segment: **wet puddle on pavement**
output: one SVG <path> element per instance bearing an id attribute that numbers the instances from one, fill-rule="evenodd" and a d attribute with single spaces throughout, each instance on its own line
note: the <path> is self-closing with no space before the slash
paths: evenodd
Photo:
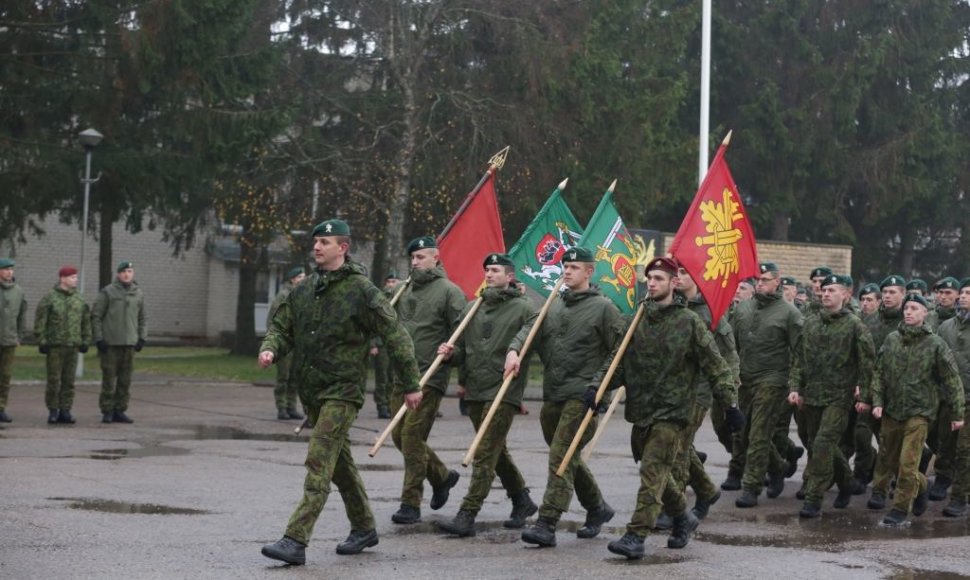
<path id="1" fill-rule="evenodd" d="M 113 449 L 93 450 L 86 457 L 90 459 L 99 460 L 118 460 L 124 458 L 136 458 L 170 456 L 175 456 L 189 454 L 190 450 L 176 447 L 160 446 L 149 446 L 138 448 L 121 448 Z"/>
<path id="2" fill-rule="evenodd" d="M 123 514 L 174 515 L 197 515 L 213 513 L 205 510 L 175 507 L 155 504 L 135 503 L 89 498 L 52 497 L 47 499 L 54 501 L 67 501 L 71 503 L 66 506 L 68 508 L 106 513 Z"/>

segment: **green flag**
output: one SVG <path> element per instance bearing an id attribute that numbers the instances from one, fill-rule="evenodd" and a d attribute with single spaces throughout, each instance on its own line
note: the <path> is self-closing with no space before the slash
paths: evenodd
<path id="1" fill-rule="evenodd" d="M 546 298 L 562 275 L 561 259 L 564 253 L 575 245 L 582 232 L 578 222 L 561 195 L 561 188 L 565 186 L 565 180 L 552 193 L 547 201 L 519 239 L 508 253 L 517 267 L 517 279 Z"/>
<path id="2" fill-rule="evenodd" d="M 636 302 L 636 288 L 637 276 L 635 266 L 638 253 L 636 241 L 629 234 L 612 200 L 614 181 L 603 197 L 578 244 L 593 251 L 596 258 L 596 265 L 591 282 L 598 284 L 604 296 L 609 297 L 624 314 L 634 313 Z"/>

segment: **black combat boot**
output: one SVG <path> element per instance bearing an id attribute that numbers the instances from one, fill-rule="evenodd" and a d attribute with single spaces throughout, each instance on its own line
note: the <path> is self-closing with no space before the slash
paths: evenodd
<path id="1" fill-rule="evenodd" d="M 412 524 L 419 523 L 421 520 L 420 508 L 419 508 L 402 503 L 398 511 L 392 515 L 392 522 L 399 524 Z"/>
<path id="2" fill-rule="evenodd" d="M 929 500 L 934 501 L 942 501 L 947 497 L 947 493 L 952 481 L 950 478 L 944 475 L 936 475 L 933 483 L 929 490 Z"/>
<path id="3" fill-rule="evenodd" d="M 60 410 L 58 418 L 58 423 L 69 424 L 73 424 L 77 422 L 72 416 L 70 410 Z"/>
<path id="4" fill-rule="evenodd" d="M 438 510 L 446 504 L 449 498 L 450 491 L 457 483 L 460 477 L 459 473 L 454 470 L 450 470 L 444 483 L 440 486 L 432 486 L 433 493 L 429 504 L 432 510 Z"/>
<path id="5" fill-rule="evenodd" d="M 477 535 L 474 527 L 476 515 L 467 510 L 460 510 L 451 522 L 438 523 L 439 528 L 450 534 L 456 535 L 460 537 L 468 537 Z"/>
<path id="6" fill-rule="evenodd" d="M 882 521 L 882 525 L 887 526 L 899 526 L 905 523 L 907 518 L 907 514 L 901 510 L 893 508 L 884 518 Z"/>
<path id="7" fill-rule="evenodd" d="M 690 511 L 686 511 L 681 514 L 673 518 L 673 528 L 671 534 L 668 538 L 667 547 L 671 549 L 683 549 L 688 543 L 691 535 L 697 528 L 700 522 Z"/>
<path id="8" fill-rule="evenodd" d="M 821 509 L 820 505 L 806 502 L 803 506 L 799 513 L 800 518 L 808 519 L 812 519 L 817 518 L 821 516 Z"/>
<path id="9" fill-rule="evenodd" d="M 290 407 L 286 409 L 286 413 L 289 419 L 300 420 L 304 419 L 304 415 L 298 411 L 294 407 Z"/>
<path id="10" fill-rule="evenodd" d="M 113 414 L 111 413 L 105 413 L 103 414 L 102 415 L 102 423 L 112 423 L 113 421 Z"/>
<path id="11" fill-rule="evenodd" d="M 805 451 L 803 447 L 799 446 L 794 446 L 790 448 L 786 458 L 787 460 L 787 468 L 784 473 L 785 478 L 791 478 L 797 471 L 797 464 L 799 459 L 803 456 Z"/>
<path id="12" fill-rule="evenodd" d="M 305 565 L 305 550 L 306 546 L 289 537 L 285 536 L 275 543 L 265 545 L 261 551 L 262 555 L 272 559 L 279 560 L 292 565 Z"/>
<path id="13" fill-rule="evenodd" d="M 58 409 L 49 409 L 49 415 L 47 421 L 48 424 L 57 424 L 60 414 Z"/>
<path id="14" fill-rule="evenodd" d="M 12 421 L 12 420 L 5 412 L 5 410 L 0 410 L 0 422 L 7 423 L 13 422 Z"/>
<path id="15" fill-rule="evenodd" d="M 914 500 L 912 507 L 912 513 L 916 516 L 921 516 L 927 510 L 929 501 L 929 495 L 927 489 L 918 494 Z"/>
<path id="16" fill-rule="evenodd" d="M 600 533 L 602 525 L 608 522 L 614 517 L 615 513 L 613 509 L 603 500 L 600 506 L 588 512 L 583 526 L 577 530 L 576 534 L 578 538 L 585 539 L 590 539 L 595 537 Z"/>
<path id="17" fill-rule="evenodd" d="M 769 481 L 766 490 L 766 496 L 773 499 L 779 497 L 784 490 L 786 474 L 788 470 L 787 462 L 778 473 L 769 475 Z"/>
<path id="18" fill-rule="evenodd" d="M 833 503 L 833 507 L 837 509 L 843 509 L 847 508 L 853 495 L 851 485 L 847 485 L 845 489 L 840 488 L 837 496 Z"/>
<path id="19" fill-rule="evenodd" d="M 944 516 L 953 518 L 966 516 L 968 512 L 967 502 L 956 498 L 952 498 L 948 505 L 944 508 L 942 512 Z"/>
<path id="20" fill-rule="evenodd" d="M 721 495 L 720 491 L 717 491 L 712 497 L 706 500 L 703 500 L 698 497 L 692 510 L 692 512 L 697 519 L 701 520 L 705 519 L 709 512 L 711 506 L 715 504 L 720 499 Z"/>
<path id="21" fill-rule="evenodd" d="M 503 526 L 508 529 L 520 529 L 524 527 L 526 519 L 534 514 L 538 511 L 538 507 L 531 499 L 528 488 L 526 488 L 510 496 L 513 506 L 509 519 L 503 522 Z"/>
<path id="22" fill-rule="evenodd" d="M 378 535 L 374 528 L 369 530 L 352 530 L 348 537 L 344 542 L 337 545 L 336 552 L 339 555 L 353 555 L 358 554 L 366 548 L 376 546 L 379 542 Z"/>
<path id="23" fill-rule="evenodd" d="M 868 486 L 861 480 L 857 478 L 853 478 L 851 482 L 851 491 L 852 495 L 864 495 Z"/>
<path id="24" fill-rule="evenodd" d="M 624 556 L 629 559 L 642 559 L 644 556 L 644 540 L 634 533 L 628 532 L 621 539 L 612 541 L 607 545 L 610 552 Z"/>
<path id="25" fill-rule="evenodd" d="M 669 530 L 673 528 L 673 518 L 665 513 L 661 512 L 655 521 L 653 529 L 658 530 Z"/>
<path id="26" fill-rule="evenodd" d="M 130 424 L 134 421 L 126 415 L 124 411 L 118 411 L 114 413 L 113 422 Z"/>
<path id="27" fill-rule="evenodd" d="M 708 456 L 706 452 L 700 451 L 696 451 L 695 449 L 695 453 L 701 463 L 702 464 L 706 464 L 706 460 Z"/>
<path id="28" fill-rule="evenodd" d="M 886 504 L 886 499 L 885 495 L 880 492 L 874 490 L 871 495 L 867 503 L 868 509 L 875 510 L 881 510 L 885 508 Z"/>
<path id="29" fill-rule="evenodd" d="M 377 408 L 377 414 L 379 419 L 390 419 L 392 416 L 388 407 L 384 405 L 379 405 Z"/>
<path id="30" fill-rule="evenodd" d="M 754 507 L 758 505 L 758 494 L 746 490 L 735 500 L 736 507 L 743 508 L 749 508 Z"/>
<path id="31" fill-rule="evenodd" d="M 741 480 L 741 475 L 729 471 L 727 478 L 721 483 L 720 488 L 726 491 L 733 491 L 740 490 L 742 485 Z"/>
<path id="32" fill-rule="evenodd" d="M 556 547 L 556 522 L 551 519 L 539 516 L 535 526 L 522 532 L 521 538 L 524 542 L 542 547 Z"/>

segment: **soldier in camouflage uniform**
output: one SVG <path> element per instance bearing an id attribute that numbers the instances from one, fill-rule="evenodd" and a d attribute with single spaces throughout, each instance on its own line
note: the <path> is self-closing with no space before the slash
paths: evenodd
<path id="1" fill-rule="evenodd" d="M 363 267 L 349 259 L 350 229 L 342 220 L 333 219 L 318 224 L 313 231 L 316 271 L 292 291 L 280 307 L 260 348 L 259 365 L 264 368 L 292 352 L 292 376 L 299 386 L 300 397 L 313 425 L 306 461 L 307 472 L 303 497 L 290 519 L 283 538 L 262 548 L 265 557 L 299 565 L 305 564 L 305 548 L 334 483 L 340 492 L 352 530 L 346 541 L 337 546 L 337 553 L 343 555 L 355 554 L 378 543 L 374 519 L 365 490 L 352 456 L 348 433 L 363 403 L 370 340 L 374 335 L 382 338 L 396 372 L 401 379 L 408 409 L 415 409 L 421 402 L 418 371 L 411 341 L 386 297 L 365 275 Z"/>
<path id="2" fill-rule="evenodd" d="M 434 237 L 422 237 L 411 241 L 407 248 L 411 261 L 411 280 L 397 304 L 398 317 L 414 342 L 415 354 L 420 372 L 425 373 L 437 357 L 438 346 L 449 339 L 458 323 L 459 316 L 466 303 L 463 291 L 448 279 L 440 260 Z M 422 402 L 417 409 L 406 413 L 393 432 L 393 441 L 404 457 L 405 471 L 402 487 L 400 508 L 392 517 L 392 521 L 399 524 L 410 524 L 419 522 L 425 479 L 432 487 L 431 509 L 436 510 L 444 506 L 459 478 L 458 471 L 449 470 L 427 443 L 428 438 L 436 420 L 436 414 L 449 383 L 450 365 L 444 363 L 424 385 Z M 404 397 L 403 385 L 395 383 L 391 397 L 394 413 L 399 409 Z"/>
<path id="3" fill-rule="evenodd" d="M 873 497 L 880 496 L 885 503 L 892 475 L 896 474 L 896 486 L 892 509 L 883 520 L 883 525 L 902 525 L 910 513 L 919 516 L 926 510 L 928 503 L 928 487 L 926 478 L 918 469 L 929 425 L 936 413 L 940 403 L 940 392 L 945 393 L 948 402 L 960 419 L 951 422 L 951 430 L 958 430 L 963 426 L 964 408 L 964 393 L 958 368 L 952 352 L 943 339 L 932 333 L 925 324 L 929 306 L 926 300 L 918 294 L 910 294 L 904 300 L 903 310 L 904 322 L 899 329 L 888 336 L 880 351 L 871 393 L 864 393 L 864 402 L 859 404 L 861 411 L 871 404 L 872 417 L 881 421 L 881 435 L 876 478 L 873 483 Z"/>
<path id="4" fill-rule="evenodd" d="M 970 498 L 970 429 L 965 426 L 970 419 L 966 402 L 970 397 L 970 277 L 960 282 L 958 307 L 955 315 L 943 323 L 938 330 L 939 335 L 951 349 L 958 366 L 964 391 L 965 409 L 964 428 L 959 431 L 954 458 L 951 500 L 943 511 L 943 515 L 949 517 L 959 517 L 967 515 L 968 496 Z"/>
<path id="5" fill-rule="evenodd" d="M 929 500 L 940 501 L 945 499 L 954 476 L 953 472 L 958 434 L 950 430 L 950 422 L 960 418 L 953 415 L 952 409 L 945 402 L 945 396 L 941 392 L 941 406 L 935 420 L 930 424 L 927 439 L 928 449 L 935 455 L 934 470 L 935 477 L 929 491 Z M 945 321 L 953 318 L 956 312 L 956 301 L 959 291 L 959 282 L 950 276 L 937 281 L 933 288 L 936 301 L 927 319 L 927 324 L 935 333 Z M 928 456 L 923 460 L 928 462 Z"/>
<path id="6" fill-rule="evenodd" d="M 532 352 L 538 352 L 544 364 L 543 399 L 540 422 L 544 438 L 549 447 L 547 485 L 536 525 L 521 534 L 525 543 L 551 547 L 556 545 L 555 529 L 562 514 L 568 510 L 575 486 L 576 495 L 587 513 L 585 523 L 577 532 L 578 538 L 593 538 L 598 534 L 602 525 L 612 519 L 614 512 L 605 501 L 591 472 L 580 456 L 578 449 L 560 478 L 556 473 L 587 412 L 583 397 L 587 387 L 606 359 L 623 337 L 624 323 L 618 308 L 590 282 L 595 266 L 594 254 L 586 248 L 574 247 L 567 251 L 562 259 L 563 277 L 566 291 L 554 300 L 542 325 L 536 334 Z M 520 363 L 518 355 L 532 327 L 531 323 L 522 328 L 510 345 L 506 360 L 506 372 L 518 372 Z M 595 431 L 595 422 L 584 432 L 583 445 L 587 443 Z"/>
<path id="7" fill-rule="evenodd" d="M 374 337 L 370 354 L 373 358 L 373 365 L 375 381 L 373 395 L 373 399 L 377 412 L 378 419 L 388 419 L 392 417 L 390 409 L 390 398 L 393 381 L 393 373 L 391 372 L 390 361 L 380 339 Z M 391 301 L 401 281 L 396 273 L 392 271 L 386 276 L 382 290 Z"/>
<path id="8" fill-rule="evenodd" d="M 133 367 L 134 352 L 139 352 L 144 346 L 147 333 L 144 300 L 142 292 L 134 278 L 133 262 L 121 261 L 116 268 L 116 278 L 113 283 L 101 289 L 92 311 L 92 326 L 95 343 L 99 351 L 102 374 L 102 388 L 99 400 L 103 423 L 133 423 L 126 413 L 130 399 L 130 386 Z"/>
<path id="9" fill-rule="evenodd" d="M 296 384 L 290 381 L 290 357 L 288 356 L 277 361 L 277 381 L 273 392 L 279 420 L 298 419 L 304 419 L 303 415 L 297 411 L 298 394 Z M 275 297 L 269 308 L 266 325 L 268 331 L 279 307 L 293 289 L 297 285 L 306 277 L 303 266 L 294 268 L 287 272 L 284 284 Z"/>
<path id="10" fill-rule="evenodd" d="M 63 266 L 59 272 L 59 283 L 39 301 L 35 316 L 35 330 L 40 352 L 46 356 L 47 383 L 45 401 L 49 412 L 48 423 L 76 423 L 71 413 L 74 397 L 74 384 L 77 365 L 78 352 L 85 353 L 92 338 L 90 309 L 77 291 L 77 269 L 72 266 Z"/>
<path id="11" fill-rule="evenodd" d="M 10 387 L 13 363 L 16 349 L 20 344 L 24 334 L 27 306 L 24 290 L 14 280 L 15 261 L 4 257 L 0 262 L 0 422 L 11 422 L 11 418 L 5 413 Z"/>
<path id="12" fill-rule="evenodd" d="M 840 491 L 833 506 L 842 509 L 848 506 L 852 496 L 851 471 L 840 444 L 848 426 L 856 388 L 862 385 L 867 387 L 871 383 L 875 354 L 869 330 L 863 322 L 844 307 L 844 297 L 851 293 L 852 282 L 847 276 L 831 275 L 822 280 L 822 311 L 806 319 L 801 341 L 793 359 L 789 388 L 788 402 L 799 407 L 800 430 L 804 430 L 806 444 L 810 450 L 806 473 L 805 503 L 799 514 L 803 518 L 820 517 L 823 494 L 835 482 Z"/>
<path id="13" fill-rule="evenodd" d="M 609 551 L 635 560 L 644 557 L 644 539 L 662 510 L 673 518 L 673 530 L 667 541 L 668 548 L 683 548 L 700 522 L 687 508 L 686 497 L 672 477 L 672 468 L 678 460 L 695 408 L 700 375 L 707 379 L 717 399 L 727 406 L 727 421 L 737 430 L 743 425 L 744 418 L 737 406 L 731 370 L 718 351 L 712 334 L 697 315 L 687 309 L 683 295 L 675 295 L 674 286 L 679 266 L 670 258 L 656 258 L 646 266 L 648 296 L 642 321 L 637 327 L 632 341 L 610 382 L 611 390 L 625 384 L 628 390 L 624 417 L 632 424 L 631 443 L 634 459 L 640 462 L 640 483 L 635 511 L 622 538 L 608 544 Z M 595 404 L 595 390 L 600 381 L 594 380 L 587 391 L 586 400 L 589 408 Z M 607 359 L 601 371 L 601 376 L 612 363 Z"/>
<path id="14" fill-rule="evenodd" d="M 928 284 L 923 280 L 919 278 L 912 278 L 905 286 L 906 294 L 916 294 L 925 298 L 929 291 Z"/>
<path id="15" fill-rule="evenodd" d="M 536 318 L 536 311 L 514 282 L 515 265 L 507 255 L 493 253 L 488 255 L 483 263 L 486 287 L 482 294 L 483 303 L 454 347 L 447 344 L 440 345 L 439 352 L 459 367 L 459 392 L 464 391 L 469 407 L 469 415 L 477 433 L 504 379 L 504 364 L 509 346 L 522 327 Z M 475 520 L 497 474 L 513 504 L 512 512 L 504 527 L 513 529 L 522 528 L 527 518 L 539 510 L 530 497 L 528 488 L 506 447 L 506 438 L 514 416 L 518 414 L 528 374 L 527 360 L 517 377 L 511 383 L 477 449 L 474 459 L 471 481 L 458 513 L 451 522 L 439 524 L 440 528 L 448 533 L 463 537 L 475 535 Z M 462 318 L 471 307 L 470 303 L 462 313 Z"/>
<path id="16" fill-rule="evenodd" d="M 868 317 L 877 313 L 881 304 L 881 293 L 878 284 L 869 283 L 862 287 L 859 292 L 859 297 L 861 317 L 864 321 Z"/>

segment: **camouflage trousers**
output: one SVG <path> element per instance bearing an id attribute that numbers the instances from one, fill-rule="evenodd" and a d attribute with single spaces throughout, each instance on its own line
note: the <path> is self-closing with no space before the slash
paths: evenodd
<path id="1" fill-rule="evenodd" d="M 78 351 L 76 347 L 70 346 L 51 346 L 46 358 L 46 364 L 47 378 L 45 394 L 45 403 L 49 410 L 61 410 L 68 411 L 72 409 L 75 393 L 75 376 L 77 367 Z"/>
<path id="2" fill-rule="evenodd" d="M 513 419 L 519 410 L 518 406 L 502 401 L 476 451 L 473 463 L 473 471 L 467 492 L 459 509 L 478 514 L 497 474 L 508 496 L 512 496 L 526 489 L 525 481 L 513 460 L 506 446 L 506 438 L 512 424 Z M 469 416 L 477 432 L 492 403 L 479 401 L 468 401 Z"/>
<path id="3" fill-rule="evenodd" d="M 563 402 L 544 402 L 540 414 L 540 423 L 544 439 L 549 446 L 547 485 L 538 515 L 556 522 L 568 510 L 574 489 L 581 505 L 588 511 L 598 508 L 603 502 L 601 491 L 591 472 L 580 456 L 580 452 L 594 435 L 596 428 L 595 415 L 585 431 L 578 447 L 561 478 L 556 473 L 586 414 L 586 404 L 581 400 L 570 400 Z"/>
<path id="4" fill-rule="evenodd" d="M 685 436 L 684 432 L 689 427 L 669 422 L 659 422 L 646 428 L 634 426 L 631 432 L 631 444 L 634 454 L 634 459 L 640 462 L 640 482 L 635 510 L 625 530 L 643 539 L 653 527 L 662 509 L 667 515 L 674 517 L 683 514 L 687 508 L 686 497 L 674 480 L 672 473 L 672 468 L 681 452 L 681 446 Z"/>
<path id="5" fill-rule="evenodd" d="M 749 408 L 743 410 L 748 420 L 743 431 L 743 446 L 746 450 L 742 488 L 758 496 L 763 487 L 765 473 L 776 474 L 785 470 L 786 464 L 774 441 L 782 415 L 790 417 L 787 402 L 788 385 L 762 385 L 755 387 Z"/>
<path id="6" fill-rule="evenodd" d="M 804 405 L 799 413 L 799 419 L 804 428 L 805 437 L 804 442 L 810 451 L 804 476 L 806 483 L 806 504 L 821 506 L 825 491 L 835 482 L 841 490 L 848 489 L 851 483 L 851 471 L 842 449 L 841 444 L 849 419 L 849 407 L 833 405 L 825 406 Z"/>
<path id="7" fill-rule="evenodd" d="M 130 400 L 130 388 L 133 364 L 134 346 L 108 346 L 108 351 L 99 354 L 102 373 L 102 387 L 99 399 L 99 404 L 102 414 L 108 414 L 126 411 Z"/>
<path id="8" fill-rule="evenodd" d="M 713 429 L 716 436 L 719 442 L 724 448 L 727 453 L 733 455 L 733 448 L 734 434 L 727 423 L 723 412 L 712 410 L 710 416 Z"/>
<path id="9" fill-rule="evenodd" d="M 874 419 L 869 412 L 858 414 L 854 430 L 854 446 L 855 456 L 853 462 L 854 477 L 863 482 L 873 480 L 876 467 L 877 450 L 873 445 L 874 439 L 878 439 L 880 422 Z"/>
<path id="10" fill-rule="evenodd" d="M 741 385 L 738 390 L 738 403 L 739 407 L 746 415 L 747 420 L 743 429 L 736 432 L 732 433 L 732 437 L 731 458 L 729 462 L 729 475 L 736 475 L 739 479 L 744 471 L 746 460 L 747 451 L 746 444 L 746 435 L 750 422 L 750 415 L 747 415 L 750 411 L 753 400 L 754 392 L 752 388 L 745 385 Z"/>
<path id="11" fill-rule="evenodd" d="M 286 355 L 276 363 L 277 374 L 276 385 L 273 392 L 277 411 L 285 411 L 289 409 L 296 409 L 298 401 L 298 390 L 296 385 L 290 382 L 291 366 L 292 356 Z"/>
<path id="12" fill-rule="evenodd" d="M 927 479 L 919 470 L 919 465 L 928 430 L 929 419 L 919 416 L 910 418 L 904 421 L 898 421 L 883 414 L 881 421 L 881 440 L 877 461 L 876 478 L 873 482 L 873 493 L 881 493 L 885 498 L 889 496 L 889 489 L 892 476 L 896 475 L 896 487 L 893 503 L 893 507 L 907 513 L 911 511 L 913 501 L 918 494 L 927 489 Z"/>
<path id="13" fill-rule="evenodd" d="M 389 396 L 391 393 L 392 378 L 393 371 L 388 354 L 382 346 L 373 358 L 373 363 L 375 380 L 375 384 L 373 394 L 373 401 L 378 408 L 389 406 Z"/>
<path id="14" fill-rule="evenodd" d="M 702 423 L 707 412 L 707 408 L 701 405 L 695 405 L 689 420 L 687 428 L 683 430 L 683 437 L 677 462 L 673 467 L 672 474 L 679 490 L 684 492 L 688 484 L 694 491 L 697 498 L 709 499 L 716 495 L 717 489 L 706 472 L 703 464 L 700 460 L 693 445 L 694 439 Z M 712 415 L 724 415 L 718 410 L 713 410 Z"/>
<path id="15" fill-rule="evenodd" d="M 938 476 L 953 478 L 958 433 L 951 430 L 951 422 L 955 420 L 952 408 L 947 404 L 941 404 L 935 420 L 929 425 L 926 444 L 931 449 L 935 456 L 933 471 Z"/>
<path id="16" fill-rule="evenodd" d="M 12 372 L 12 368 L 15 356 L 16 346 L 0 346 L 0 411 L 5 410 L 7 404 L 11 382 Z"/>
<path id="17" fill-rule="evenodd" d="M 957 440 L 953 473 L 953 486 L 951 492 L 951 499 L 967 501 L 970 499 L 970 407 L 964 416 L 965 426 L 957 432 L 958 436 Z"/>
<path id="18" fill-rule="evenodd" d="M 425 479 L 434 487 L 442 485 L 446 482 L 449 470 L 427 443 L 428 438 L 433 427 L 443 395 L 435 389 L 425 386 L 422 391 L 423 397 L 421 403 L 417 409 L 407 411 L 392 433 L 393 442 L 404 458 L 405 470 L 401 496 L 401 503 L 417 508 L 421 506 Z M 391 412 L 395 414 L 404 402 L 403 393 L 394 393 L 391 397 Z"/>
<path id="19" fill-rule="evenodd" d="M 304 544 L 309 542 L 316 522 L 324 507 L 331 491 L 331 482 L 335 484 L 343 500 L 345 511 L 353 530 L 368 530 L 376 528 L 363 482 L 359 474 L 350 449 L 349 430 L 357 416 L 358 410 L 353 404 L 342 401 L 324 401 L 311 434 L 305 465 L 307 469 L 303 497 L 290 519 L 284 534 Z"/>

